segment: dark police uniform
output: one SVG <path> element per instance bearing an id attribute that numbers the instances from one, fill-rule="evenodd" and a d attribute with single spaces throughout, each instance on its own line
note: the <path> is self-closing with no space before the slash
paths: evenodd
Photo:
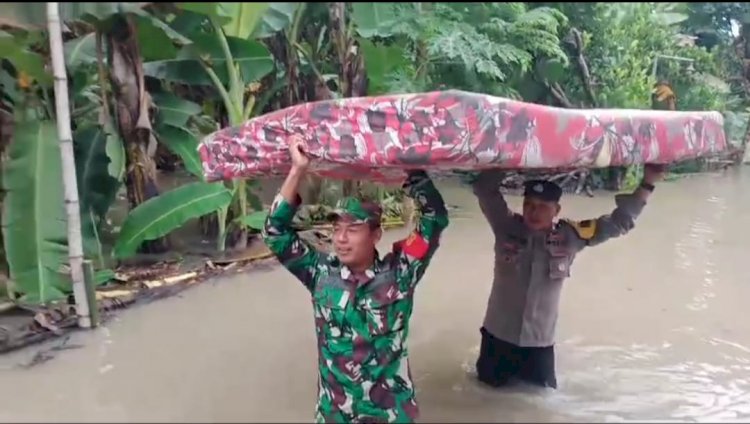
<path id="1" fill-rule="evenodd" d="M 500 191 L 498 173 L 482 172 L 472 184 L 480 206 L 495 235 L 495 257 L 494 280 L 481 332 L 482 338 L 480 354 L 476 365 L 479 379 L 490 385 L 499 386 L 516 377 L 534 384 L 556 388 L 554 345 L 560 295 L 563 283 L 570 275 L 570 268 L 577 254 L 586 247 L 593 246 L 627 233 L 634 227 L 634 223 L 646 203 L 634 194 L 615 196 L 616 207 L 612 213 L 595 219 L 581 221 L 561 220 L 548 232 L 531 232 L 524 224 L 522 215 L 510 211 Z M 562 193 L 561 188 L 552 182 L 534 181 L 527 185 L 525 195 L 558 202 Z"/>

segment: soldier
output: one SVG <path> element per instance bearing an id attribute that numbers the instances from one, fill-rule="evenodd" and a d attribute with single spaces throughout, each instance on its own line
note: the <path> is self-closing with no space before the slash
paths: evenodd
<path id="1" fill-rule="evenodd" d="M 586 247 L 595 246 L 615 237 L 629 233 L 654 188 L 653 184 L 663 176 L 663 166 L 646 165 L 643 180 L 638 188 L 631 194 L 615 196 L 616 207 L 611 214 L 583 221 L 555 220 L 561 209 L 559 202 L 563 190 L 555 183 L 544 181 L 532 181 L 526 184 L 522 215 L 510 211 L 499 189 L 501 173 L 497 171 L 484 171 L 474 176 L 473 190 L 495 237 L 495 258 L 494 279 L 483 324 L 480 330 L 481 345 L 476 367 L 479 381 L 495 387 L 501 386 L 515 378 L 544 387 L 557 388 L 555 369 L 554 340 L 562 283 L 570 276 L 570 268 L 577 254 Z"/>
<path id="2" fill-rule="evenodd" d="M 300 238 L 290 224 L 302 199 L 298 195 L 299 184 L 309 164 L 301 137 L 293 137 L 289 143 L 293 166 L 272 205 L 262 234 L 267 245 L 279 260 L 311 292 L 318 343 L 318 397 L 316 416 L 317 422 L 414 422 L 419 414 L 409 367 L 407 341 L 415 287 L 422 277 L 439 244 L 441 234 L 448 224 L 448 214 L 442 197 L 424 171 L 411 171 L 403 187 L 416 202 L 421 213 L 416 227 L 408 238 L 394 244 L 391 252 L 381 258 L 375 248 L 381 237 L 381 210 L 378 205 L 352 198 L 342 199 L 329 217 L 333 224 L 333 254 L 320 253 Z"/>

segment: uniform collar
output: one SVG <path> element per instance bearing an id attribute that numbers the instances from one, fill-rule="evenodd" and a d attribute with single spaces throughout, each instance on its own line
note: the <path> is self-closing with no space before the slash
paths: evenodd
<path id="1" fill-rule="evenodd" d="M 382 271 L 383 267 L 383 262 L 376 248 L 374 262 L 369 268 L 365 270 L 364 275 L 367 281 L 372 280 L 376 275 Z M 353 273 L 349 267 L 345 265 L 341 264 L 338 258 L 334 256 L 333 263 L 340 268 L 340 275 L 342 279 L 347 280 L 351 280 Z"/>

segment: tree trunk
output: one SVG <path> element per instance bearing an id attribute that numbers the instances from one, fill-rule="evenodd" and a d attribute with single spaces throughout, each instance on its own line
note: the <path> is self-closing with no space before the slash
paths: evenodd
<path id="1" fill-rule="evenodd" d="M 156 150 L 156 144 L 153 137 L 149 114 L 150 98 L 146 90 L 141 58 L 134 25 L 126 15 L 115 15 L 111 30 L 106 35 L 110 68 L 110 77 L 115 104 L 114 109 L 118 129 L 124 143 L 126 154 L 126 184 L 129 207 L 133 209 L 147 200 L 159 194 L 156 173 L 156 165 L 153 157 Z M 142 253 L 161 253 L 168 249 L 167 239 L 159 239 L 144 243 Z"/>
<path id="2" fill-rule="evenodd" d="M 346 2 L 333 2 L 330 7 L 329 12 L 331 37 L 339 60 L 339 90 L 342 97 L 358 97 L 366 95 L 368 82 L 365 68 L 364 57 L 360 52 L 356 41 L 347 30 L 346 19 Z M 350 196 L 359 190 L 359 181 L 346 180 L 343 184 L 343 196 Z"/>
<path id="3" fill-rule="evenodd" d="M 58 3 L 48 2 L 47 7 L 47 13 L 51 55 L 54 77 L 54 86 L 56 109 L 56 117 L 58 136 L 61 144 L 60 148 L 63 174 L 63 184 L 67 217 L 68 255 L 79 326 L 86 328 L 92 327 L 89 301 L 84 280 L 83 259 L 83 251 L 76 167 L 72 136 L 68 87 Z"/>

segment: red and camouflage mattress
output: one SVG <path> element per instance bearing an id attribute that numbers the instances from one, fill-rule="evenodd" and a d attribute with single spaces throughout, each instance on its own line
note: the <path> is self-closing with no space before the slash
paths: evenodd
<path id="1" fill-rule="evenodd" d="M 301 134 L 307 142 L 308 151 L 313 159 L 311 171 L 328 178 L 397 182 L 403 179 L 405 169 L 420 168 L 428 170 L 474 170 L 486 168 L 527 169 L 596 168 L 646 163 L 668 163 L 717 153 L 727 148 L 722 115 L 717 112 L 693 112 L 603 109 L 563 109 L 467 92 L 451 90 L 438 92 L 341 99 L 301 104 L 254 118 L 238 127 L 227 128 L 206 136 L 198 148 L 207 181 L 227 179 L 264 177 L 285 174 L 290 166 L 287 138 L 292 133 Z"/>

